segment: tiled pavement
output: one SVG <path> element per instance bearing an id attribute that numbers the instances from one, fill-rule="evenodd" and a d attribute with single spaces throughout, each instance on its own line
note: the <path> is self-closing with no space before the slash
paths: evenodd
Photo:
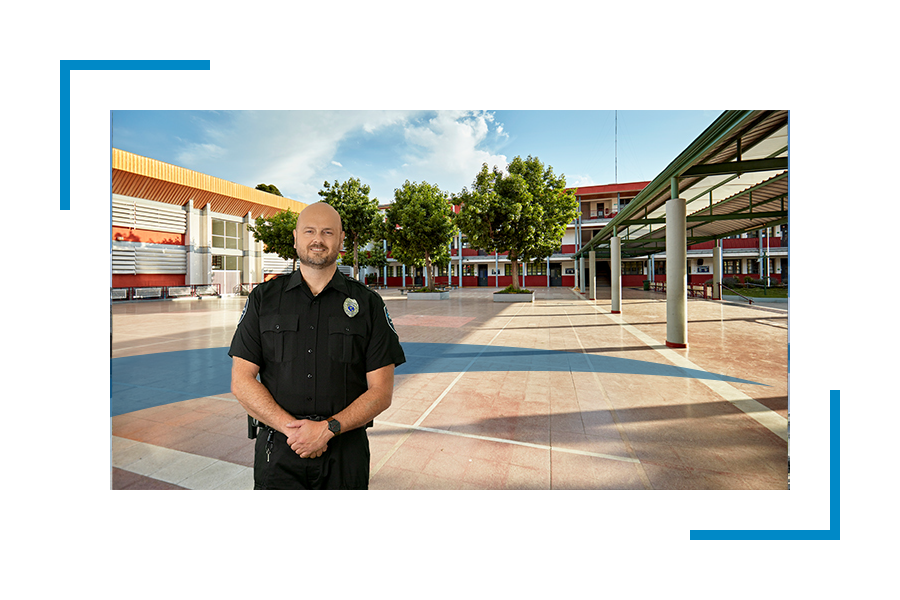
<path id="1" fill-rule="evenodd" d="M 689 378 L 590 372 L 541 372 L 539 362 L 515 371 L 477 371 L 477 359 L 463 372 L 397 375 L 392 405 L 369 431 L 372 460 L 371 489 L 787 489 L 787 304 L 760 307 L 694 299 L 688 300 L 688 349 L 666 348 L 664 294 L 625 289 L 622 315 L 611 315 L 608 287 L 597 301 L 588 301 L 568 288 L 537 289 L 534 304 L 493 304 L 490 288 L 453 290 L 450 301 L 409 300 L 396 290 L 381 290 L 402 342 L 416 342 L 505 346 L 585 353 L 694 368 L 764 384 L 727 383 Z M 253 442 L 246 437 L 246 414 L 231 394 L 220 394 L 137 411 L 112 417 L 112 489 L 251 489 Z M 134 303 L 113 305 L 113 358 L 171 351 L 228 346 L 245 299 L 225 298 L 211 300 Z"/>

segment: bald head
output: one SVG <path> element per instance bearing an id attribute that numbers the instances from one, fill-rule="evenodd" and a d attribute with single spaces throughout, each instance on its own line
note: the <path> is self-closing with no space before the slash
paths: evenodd
<path id="1" fill-rule="evenodd" d="M 301 227 L 312 223 L 322 227 L 327 226 L 335 230 L 336 234 L 342 232 L 342 225 L 339 213 L 330 205 L 325 202 L 318 202 L 308 206 L 300 212 L 297 222 L 298 231 Z"/>
<path id="2" fill-rule="evenodd" d="M 316 269 L 329 269 L 335 264 L 344 240 L 341 219 L 337 211 L 331 206 L 324 202 L 319 202 L 310 205 L 300 212 L 294 232 L 295 247 L 301 264 Z"/>

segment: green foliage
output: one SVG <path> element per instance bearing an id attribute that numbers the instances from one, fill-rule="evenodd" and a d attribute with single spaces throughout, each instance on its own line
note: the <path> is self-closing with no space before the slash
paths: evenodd
<path id="1" fill-rule="evenodd" d="M 293 269 L 296 269 L 297 254 L 294 244 L 293 232 L 296 226 L 298 214 L 288 209 L 279 212 L 268 218 L 259 217 L 255 218 L 255 225 L 248 225 L 248 229 L 254 234 L 254 240 L 263 242 L 265 252 L 276 254 L 283 259 L 294 261 Z"/>
<path id="2" fill-rule="evenodd" d="M 494 293 L 505 294 L 528 294 L 532 293 L 532 290 L 525 289 L 523 288 L 519 288 L 513 284 L 512 284 L 502 290 Z"/>
<path id="3" fill-rule="evenodd" d="M 358 264 L 360 268 L 365 267 L 372 267 L 380 269 L 388 265 L 388 261 L 387 256 L 382 245 L 376 243 L 372 250 L 363 250 L 358 252 Z M 353 266 L 353 258 L 351 253 L 345 253 L 341 260 L 341 265 Z"/>
<path id="4" fill-rule="evenodd" d="M 449 244 L 456 232 L 453 211 L 446 192 L 427 182 L 411 183 L 407 180 L 401 188 L 395 190 L 394 201 L 387 210 L 385 215 L 386 237 L 391 245 L 392 256 L 403 264 L 414 266 L 425 266 L 429 283 L 433 282 L 434 265 L 446 266 L 450 262 Z"/>
<path id="5" fill-rule="evenodd" d="M 282 195 L 276 186 L 271 184 L 267 184 L 259 183 L 255 189 L 270 193 L 279 196 L 283 197 Z"/>
<path id="6" fill-rule="evenodd" d="M 353 258 L 354 278 L 358 278 L 359 265 L 358 254 L 359 248 L 364 246 L 374 239 L 378 239 L 382 231 L 382 217 L 378 208 L 378 201 L 374 198 L 369 200 L 370 187 L 361 183 L 358 178 L 352 178 L 342 183 L 336 181 L 332 184 L 324 181 L 323 188 L 318 193 L 326 203 L 335 208 L 341 217 L 343 229 L 345 233 L 345 249 L 351 252 Z"/>
<path id="7" fill-rule="evenodd" d="M 460 230 L 468 239 L 470 246 L 480 248 L 488 252 L 507 253 L 512 265 L 513 287 L 517 289 L 519 280 L 518 263 L 544 259 L 551 255 L 561 244 L 567 225 L 576 217 L 579 206 L 573 190 L 565 191 L 565 176 L 554 176 L 552 166 L 545 167 L 538 158 L 529 156 L 526 160 L 516 156 L 509 165 L 506 174 L 496 166 L 490 171 L 486 162 L 476 176 L 471 189 L 465 188 L 452 201 L 461 208 L 456 220 Z"/>

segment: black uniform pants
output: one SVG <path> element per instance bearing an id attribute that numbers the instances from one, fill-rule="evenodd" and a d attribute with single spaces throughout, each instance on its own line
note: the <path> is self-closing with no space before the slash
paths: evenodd
<path id="1" fill-rule="evenodd" d="M 263 428 L 256 439 L 254 465 L 254 489 L 368 489 L 370 466 L 370 453 L 365 427 L 345 432 L 328 442 L 327 450 L 319 458 L 300 458 L 287 444 L 285 436 L 276 430 L 270 456 L 266 451 L 267 430 Z"/>

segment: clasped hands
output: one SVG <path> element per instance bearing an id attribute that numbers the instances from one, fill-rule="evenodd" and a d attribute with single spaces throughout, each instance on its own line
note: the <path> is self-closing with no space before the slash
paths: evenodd
<path id="1" fill-rule="evenodd" d="M 327 448 L 327 442 L 334 434 L 329 431 L 327 421 L 296 420 L 286 424 L 287 444 L 302 458 L 316 458 L 322 455 Z"/>

